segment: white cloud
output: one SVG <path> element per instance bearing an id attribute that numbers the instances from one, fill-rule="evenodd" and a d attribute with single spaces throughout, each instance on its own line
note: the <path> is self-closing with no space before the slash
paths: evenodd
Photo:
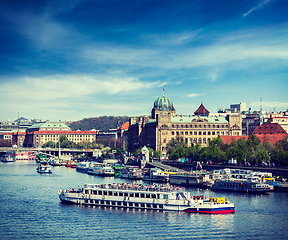
<path id="1" fill-rule="evenodd" d="M 78 98 L 86 95 L 95 94 L 105 94 L 112 95 L 118 93 L 127 93 L 141 89 L 147 89 L 158 86 L 158 82 L 151 83 L 147 82 L 143 82 L 133 78 L 125 78 L 101 76 L 67 76 L 58 75 L 41 78 L 31 77 L 22 78 L 15 81 L 10 81 L 5 83 L 1 83 L 0 91 L 2 100 L 10 98 L 17 99 L 22 99 L 42 101 L 65 98 Z M 28 94 L 22 89 L 26 89 L 33 94 Z M 13 92 L 9 90 L 13 88 Z"/>
<path id="2" fill-rule="evenodd" d="M 205 94 L 190 93 L 192 94 L 188 94 L 187 97 L 189 97 L 193 98 L 194 97 L 202 96 Z"/>
<path id="3" fill-rule="evenodd" d="M 252 12 L 262 8 L 264 6 L 268 4 L 271 0 L 262 0 L 258 5 L 250 9 L 247 13 L 243 14 L 243 17 L 245 17 L 251 13 Z"/>

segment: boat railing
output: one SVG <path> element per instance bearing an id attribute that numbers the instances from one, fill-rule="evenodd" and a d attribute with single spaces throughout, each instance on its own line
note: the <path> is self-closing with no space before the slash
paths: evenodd
<path id="1" fill-rule="evenodd" d="M 127 184 L 103 184 L 97 185 L 87 184 L 83 186 L 85 187 L 84 188 L 88 187 L 89 188 L 106 189 L 111 190 L 115 189 L 116 190 L 128 190 L 143 191 L 148 192 L 146 191 L 153 192 L 177 192 L 182 192 L 186 190 L 182 187 L 179 187 L 163 185 L 149 185 L 135 184 L 137 185 L 131 184 L 133 185 Z"/>

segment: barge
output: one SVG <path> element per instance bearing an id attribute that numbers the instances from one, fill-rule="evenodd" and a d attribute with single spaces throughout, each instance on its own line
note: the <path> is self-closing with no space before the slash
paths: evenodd
<path id="1" fill-rule="evenodd" d="M 76 189 L 60 190 L 59 195 L 60 200 L 65 203 L 70 203 L 82 205 L 99 206 L 114 207 L 127 208 L 146 209 L 168 211 L 179 211 L 197 213 L 207 213 L 211 214 L 220 213 L 234 213 L 235 211 L 234 203 L 224 197 L 220 198 L 215 198 L 211 197 L 207 198 L 203 196 L 190 196 L 190 193 L 185 191 L 185 188 L 166 185 L 149 185 L 122 183 L 117 183 L 113 184 L 84 184 L 83 188 Z"/>

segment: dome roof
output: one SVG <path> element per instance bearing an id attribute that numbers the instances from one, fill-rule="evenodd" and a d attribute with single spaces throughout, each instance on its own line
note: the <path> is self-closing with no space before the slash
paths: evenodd
<path id="1" fill-rule="evenodd" d="M 154 105 L 154 109 L 157 109 L 159 111 L 172 111 L 174 110 L 173 103 L 168 97 L 162 96 L 164 97 L 160 97 L 155 100 Z"/>

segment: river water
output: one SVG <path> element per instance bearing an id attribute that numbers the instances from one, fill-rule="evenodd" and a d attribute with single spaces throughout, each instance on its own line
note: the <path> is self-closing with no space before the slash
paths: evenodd
<path id="1" fill-rule="evenodd" d="M 220 192 L 192 188 L 186 189 L 194 195 L 200 195 L 216 197 L 225 196 L 230 200 L 234 201 L 236 212 L 232 214 L 224 214 L 212 215 L 177 212 L 166 212 L 146 210 L 136 210 L 81 206 L 61 203 L 58 196 L 59 189 L 74 188 L 81 186 L 85 183 L 110 183 L 125 182 L 124 179 L 93 176 L 78 172 L 74 169 L 63 167 L 52 167 L 52 175 L 41 175 L 36 172 L 37 163 L 32 162 L 16 162 L 12 163 L 0 163 L 0 180 L 1 184 L 0 199 L 0 239 L 136 239 L 288 239 L 288 192 L 273 192 L 266 194 L 255 194 Z"/>

